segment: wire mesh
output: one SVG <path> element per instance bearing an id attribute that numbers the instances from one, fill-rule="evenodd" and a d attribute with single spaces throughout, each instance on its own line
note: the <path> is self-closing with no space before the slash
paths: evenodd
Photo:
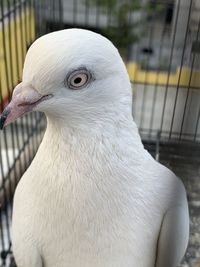
<path id="1" fill-rule="evenodd" d="M 199 72 L 199 66 L 196 61 L 199 56 L 199 51 L 192 52 L 191 47 L 194 42 L 199 43 L 199 29 L 200 11 L 195 8 L 195 1 L 177 1 L 173 3 L 159 2 L 167 11 L 167 7 L 173 7 L 173 14 L 171 22 L 165 18 L 164 23 L 154 13 L 151 18 L 149 24 L 146 29 L 146 34 L 150 35 L 146 38 L 145 47 L 154 52 L 143 55 L 145 49 L 141 50 L 141 44 L 144 45 L 142 38 L 138 43 L 134 45 L 138 54 L 137 58 L 133 55 L 136 64 L 140 63 L 140 69 L 136 70 L 138 77 L 135 76 L 135 103 L 136 105 L 134 111 L 136 120 L 139 125 L 141 133 L 144 139 L 156 138 L 158 130 L 160 133 L 160 138 L 166 140 L 188 140 L 199 141 L 199 101 L 200 91 L 199 82 L 195 77 Z M 156 11 L 157 0 L 152 3 Z M 182 20 L 184 20 L 188 23 L 182 26 Z M 194 18 L 194 10 L 199 15 Z"/>
<path id="2" fill-rule="evenodd" d="M 1 112 L 10 99 L 13 89 L 21 79 L 23 63 L 27 49 L 36 38 L 46 33 L 63 28 L 77 27 L 90 29 L 100 33 L 111 39 L 118 48 L 126 64 L 133 86 L 133 112 L 134 118 L 139 127 L 142 138 L 151 145 L 152 140 L 157 155 L 159 155 L 159 141 L 191 141 L 195 146 L 200 140 L 200 33 L 200 6 L 198 0 L 172 0 L 168 1 L 160 0 L 126 0 L 122 1 L 116 0 L 111 1 L 93 0 L 1 0 L 0 5 L 0 43 L 1 47 L 0 70 L 0 106 Z M 35 154 L 42 138 L 45 127 L 44 117 L 38 113 L 31 113 L 20 119 L 8 127 L 1 133 L 0 140 L 0 247 L 1 256 L 0 266 L 14 266 L 11 250 L 11 239 L 10 228 L 12 212 L 12 200 L 14 191 L 20 178 L 29 165 Z"/>
<path id="3" fill-rule="evenodd" d="M 62 1 L 54 1 L 48 2 L 29 0 L 2 0 L 0 3 L 0 38 L 1 52 L 0 73 L 1 77 L 0 88 L 0 92 L 1 112 L 10 99 L 13 89 L 21 79 L 22 69 L 25 56 L 27 49 L 36 38 L 43 34 L 48 32 L 54 28 L 48 28 L 47 18 L 52 22 L 56 21 L 57 28 L 62 28 L 62 18 L 60 5 Z M 38 113 L 33 113 L 25 116 L 2 131 L 0 138 L 0 147 L 1 149 L 0 158 L 0 231 L 1 231 L 0 246 L 1 257 L 0 262 L 0 266 L 15 266 L 11 254 L 11 238 L 10 229 L 12 210 L 12 200 L 14 191 L 17 183 L 24 172 L 30 163 L 34 156 L 41 140 L 45 125 L 45 121 L 42 115 Z"/>

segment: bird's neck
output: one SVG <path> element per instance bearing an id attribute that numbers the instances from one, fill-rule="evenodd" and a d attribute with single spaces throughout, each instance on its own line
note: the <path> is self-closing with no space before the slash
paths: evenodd
<path id="1" fill-rule="evenodd" d="M 79 192 L 79 188 L 84 195 L 80 187 L 88 182 L 92 186 L 98 183 L 98 181 L 104 180 L 105 186 L 105 190 L 111 190 L 115 186 L 120 188 L 120 183 L 123 182 L 122 176 L 126 176 L 129 171 L 131 172 L 131 178 L 135 172 L 133 180 L 137 181 L 143 168 L 149 160 L 149 154 L 144 149 L 136 127 L 133 121 L 128 123 L 119 121 L 111 125 L 104 125 L 105 127 L 89 129 L 87 128 L 81 130 L 62 126 L 54 123 L 50 120 L 48 120 L 47 129 L 40 147 L 34 161 L 34 168 L 42 169 L 42 183 L 49 183 L 49 180 L 58 185 L 69 184 L 73 187 L 73 192 Z M 49 170 L 54 174 L 52 179 L 52 175 L 49 175 Z M 107 181 L 109 178 L 109 185 L 107 185 Z M 134 172 L 130 170 L 134 167 Z M 71 192 L 69 189 L 69 194 L 71 197 Z M 98 187 L 101 188 L 102 184 Z"/>
<path id="2" fill-rule="evenodd" d="M 125 149 L 128 155 L 130 153 L 132 160 L 134 157 L 136 161 L 140 160 L 141 156 L 147 154 L 143 147 L 138 131 L 137 127 L 132 119 L 119 118 L 114 121 L 105 121 L 104 124 L 100 123 L 93 123 L 89 128 L 88 125 L 77 127 L 72 127 L 57 120 L 57 121 L 47 118 L 47 127 L 43 141 L 43 146 L 50 151 L 46 153 L 55 154 L 59 157 L 59 154 L 64 152 L 66 156 L 71 153 L 75 153 L 79 150 L 88 155 L 89 156 L 94 153 L 102 153 L 100 154 L 111 152 L 121 154 Z"/>

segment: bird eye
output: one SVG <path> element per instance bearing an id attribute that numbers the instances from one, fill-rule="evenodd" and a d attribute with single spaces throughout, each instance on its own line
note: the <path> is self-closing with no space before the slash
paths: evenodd
<path id="1" fill-rule="evenodd" d="M 74 89 L 80 89 L 84 87 L 89 83 L 91 76 L 90 72 L 86 71 L 88 70 L 83 69 L 81 70 L 77 70 L 71 73 L 68 78 L 67 80 L 67 84 L 69 88 Z"/>

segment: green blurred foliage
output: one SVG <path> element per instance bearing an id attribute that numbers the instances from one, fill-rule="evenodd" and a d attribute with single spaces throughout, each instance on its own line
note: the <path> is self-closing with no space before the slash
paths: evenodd
<path id="1" fill-rule="evenodd" d="M 126 57 L 127 46 L 139 40 L 135 30 L 136 23 L 135 23 L 131 20 L 131 16 L 132 12 L 141 9 L 141 1 L 139 0 L 121 0 L 123 1 L 115 0 L 99 0 L 98 2 L 98 6 L 105 14 L 109 14 L 110 12 L 111 18 L 111 23 L 108 24 L 108 27 L 103 29 L 103 34 L 107 37 L 121 50 L 122 54 Z M 97 5 L 97 1 L 95 0 L 88 0 L 88 3 L 95 6 Z"/>
<path id="2" fill-rule="evenodd" d="M 18 0 L 0 0 L 2 5 L 6 6 L 4 7 L 11 6 L 16 3 L 18 3 Z"/>
<path id="3" fill-rule="evenodd" d="M 143 5 L 141 0 L 86 0 L 88 4 L 99 7 L 105 14 L 111 15 L 111 21 L 106 28 L 102 29 L 104 35 L 110 39 L 119 49 L 122 54 L 123 54 L 126 59 L 127 55 L 127 50 L 128 46 L 138 41 L 145 27 L 146 23 L 148 23 L 148 19 L 150 20 L 158 16 L 164 16 L 165 9 L 165 5 L 161 3 L 153 2 L 150 1 Z M 134 12 L 141 11 L 145 14 L 139 21 L 135 21 L 132 19 L 134 16 Z"/>

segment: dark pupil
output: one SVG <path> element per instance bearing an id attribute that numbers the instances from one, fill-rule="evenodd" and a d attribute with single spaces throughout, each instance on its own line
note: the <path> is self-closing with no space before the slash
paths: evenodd
<path id="1" fill-rule="evenodd" d="M 82 78 L 78 77 L 74 79 L 74 83 L 77 84 L 79 84 L 82 80 Z"/>

